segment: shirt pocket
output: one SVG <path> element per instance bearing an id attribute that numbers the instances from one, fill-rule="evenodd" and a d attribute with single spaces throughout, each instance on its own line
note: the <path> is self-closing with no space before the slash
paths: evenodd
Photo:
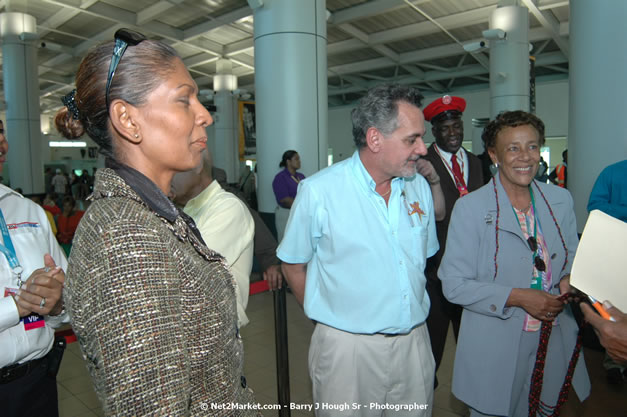
<path id="1" fill-rule="evenodd" d="M 411 260 L 419 267 L 424 269 L 425 262 L 427 258 L 428 240 L 428 236 L 427 229 L 421 226 L 411 227 L 412 251 L 413 255 Z"/>

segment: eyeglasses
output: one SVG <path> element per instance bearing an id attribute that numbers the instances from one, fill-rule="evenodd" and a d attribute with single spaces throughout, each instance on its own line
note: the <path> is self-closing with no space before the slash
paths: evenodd
<path id="1" fill-rule="evenodd" d="M 145 36 L 137 32 L 127 29 L 122 28 L 122 29 L 117 30 L 114 36 L 115 42 L 113 53 L 108 73 L 105 94 L 107 109 L 108 113 L 110 103 L 109 96 L 110 88 L 112 80 L 115 74 L 116 69 L 125 51 L 129 45 L 135 46 L 147 39 Z"/>
<path id="2" fill-rule="evenodd" d="M 527 242 L 530 248 L 534 253 L 534 264 L 537 270 L 543 272 L 546 270 L 546 265 L 543 259 L 538 256 L 537 253 L 538 245 L 536 240 L 535 237 L 531 236 L 527 239 Z"/>

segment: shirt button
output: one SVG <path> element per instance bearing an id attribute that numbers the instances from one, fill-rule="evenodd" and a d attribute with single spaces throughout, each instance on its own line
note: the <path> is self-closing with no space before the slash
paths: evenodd
<path id="1" fill-rule="evenodd" d="M 551 255 L 551 259 L 555 259 L 556 257 L 556 253 L 555 253 Z"/>
<path id="2" fill-rule="evenodd" d="M 494 312 L 496 311 L 496 307 L 493 303 L 492 306 L 491 304 L 489 308 L 490 310 L 490 311 Z"/>
<path id="3" fill-rule="evenodd" d="M 400 260 L 399 263 L 401 265 L 403 265 L 403 260 Z"/>

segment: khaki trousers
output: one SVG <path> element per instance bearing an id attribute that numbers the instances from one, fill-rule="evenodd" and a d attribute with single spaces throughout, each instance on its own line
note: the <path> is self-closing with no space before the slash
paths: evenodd
<path id="1" fill-rule="evenodd" d="M 313 333 L 309 353 L 309 371 L 312 382 L 315 415 L 319 417 L 344 417 L 419 416 L 430 417 L 432 413 L 435 364 L 432 353 L 426 323 L 421 324 L 405 335 L 388 336 L 379 334 L 371 335 L 355 334 L 346 332 L 318 323 Z"/>

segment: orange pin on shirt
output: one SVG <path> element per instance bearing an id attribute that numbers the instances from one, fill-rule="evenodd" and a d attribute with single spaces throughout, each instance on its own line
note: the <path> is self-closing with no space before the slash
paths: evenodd
<path id="1" fill-rule="evenodd" d="M 412 209 L 413 210 L 408 213 L 410 216 L 414 214 L 418 214 L 419 215 L 419 219 L 422 220 L 422 215 L 425 215 L 425 212 L 421 209 L 418 201 L 415 202 L 410 204 L 410 205 Z"/>

